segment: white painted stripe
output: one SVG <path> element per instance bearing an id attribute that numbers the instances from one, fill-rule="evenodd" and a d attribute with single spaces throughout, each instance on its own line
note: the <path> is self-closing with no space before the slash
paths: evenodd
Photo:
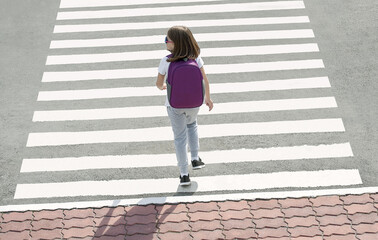
<path id="1" fill-rule="evenodd" d="M 328 77 L 316 77 L 312 78 L 300 78 L 296 79 L 276 80 L 270 80 L 258 81 L 246 82 L 224 83 L 211 83 L 211 90 L 212 94 L 227 93 L 232 93 L 262 91 L 285 90 L 301 89 L 316 88 L 327 88 L 331 87 Z"/>
<path id="2" fill-rule="evenodd" d="M 73 8 L 94 7 L 119 6 L 137 5 L 148 4 L 159 4 L 172 3 L 176 3 L 179 1 L 175 0 L 78 0 L 61 0 L 60 7 L 61 8 Z M 204 2 L 208 2 L 223 1 L 221 0 L 182 0 L 179 2 L 187 2 L 191 3 Z"/>
<path id="3" fill-rule="evenodd" d="M 110 169 L 133 168 L 141 168 L 175 166 L 177 165 L 176 154 L 147 154 L 145 155 L 121 155 L 72 157 L 60 158 L 45 158 L 23 159 L 21 168 L 21 172 L 34 172 L 57 171 L 71 171 L 95 169 Z M 273 161 L 283 161 L 309 159 L 338 158 L 345 157 L 352 157 L 353 153 L 349 142 L 340 144 L 336 144 L 312 146 L 305 145 L 301 146 L 279 147 L 251 149 L 244 149 L 222 150 L 217 151 L 201 152 L 201 157 L 206 160 L 206 164 L 216 164 L 223 163 Z"/>
<path id="4" fill-rule="evenodd" d="M 169 141 L 173 139 L 173 135 L 171 127 L 159 127 L 155 128 L 128 129 L 116 130 L 93 131 L 75 132 L 52 132 L 30 133 L 27 142 L 27 147 L 44 146 L 72 145 L 81 144 L 105 143 L 130 142 Z M 333 119 L 320 119 L 306 120 L 284 121 L 263 122 L 241 123 L 224 124 L 202 125 L 199 126 L 200 138 L 210 138 L 232 136 L 261 135 L 278 134 L 305 133 L 330 132 L 341 132 L 345 131 L 342 119 L 337 118 Z"/>
<path id="5" fill-rule="evenodd" d="M 68 209 L 102 208 L 105 207 L 130 206 L 138 205 L 161 204 L 168 204 L 189 203 L 200 202 L 223 201 L 236 201 L 245 200 L 268 199 L 302 198 L 307 197 L 331 196 L 335 195 L 339 196 L 344 195 L 354 195 L 377 193 L 378 191 L 378 187 L 360 187 L 356 188 L 317 189 L 294 191 L 255 192 L 228 194 L 199 195 L 181 196 L 169 196 L 144 198 L 122 199 L 118 199 L 95 201 L 66 202 L 62 203 L 29 204 L 11 205 L 0 206 L 0 212 L 15 212 L 36 211 L 45 210 Z"/>
<path id="6" fill-rule="evenodd" d="M 324 68 L 323 60 L 319 59 L 311 59 L 307 60 L 288 61 L 266 62 L 251 63 L 233 64 L 226 64 L 206 65 L 206 71 L 210 74 L 223 74 L 230 73 L 253 72 L 273 71 L 288 70 L 311 69 Z"/>
<path id="7" fill-rule="evenodd" d="M 35 111 L 33 117 L 33 122 L 57 121 L 90 120 L 116 119 L 131 118 L 161 117 L 167 115 L 166 107 L 162 106 L 141 106 L 139 107 L 107 108 L 96 109 L 62 110 Z M 251 101 L 237 102 L 217 103 L 214 109 L 209 112 L 207 108 L 201 107 L 199 114 L 202 115 L 226 114 L 235 113 L 243 113 L 260 112 L 273 111 L 296 110 L 309 109 L 332 108 L 337 108 L 335 97 L 320 97 L 318 98 L 281 99 L 277 100 Z"/>
<path id="8" fill-rule="evenodd" d="M 246 82 L 222 83 L 211 83 L 211 90 L 212 94 L 233 93 L 264 91 L 286 90 L 299 89 L 326 88 L 331 87 L 328 77 L 317 77 L 313 78 L 302 78 L 296 79 L 274 80 L 270 80 Z M 112 98 L 136 97 L 155 96 L 163 96 L 167 93 L 164 91 L 160 91 L 155 87 L 136 87 L 114 88 L 80 90 L 45 91 L 40 91 L 38 95 L 38 101 L 48 101 L 71 100 L 97 99 Z"/>
<path id="9" fill-rule="evenodd" d="M 57 55 L 49 56 L 47 58 L 46 65 L 72 64 L 89 63 L 125 61 L 160 59 L 169 53 L 165 50 L 158 50 L 156 51 L 147 51 L 127 52 L 92 54 Z M 274 45 L 239 47 L 209 48 L 201 49 L 201 55 L 208 57 L 239 56 L 254 55 L 286 54 L 284 53 L 295 53 L 318 52 L 319 49 L 316 43 L 309 43 L 305 44 L 296 44 Z"/>
<path id="10" fill-rule="evenodd" d="M 57 20 L 86 19 L 96 19 L 126 17 L 153 16 L 191 14 L 221 13 L 226 12 L 238 12 L 257 11 L 276 10 L 299 9 L 304 9 L 305 7 L 303 1 L 276 1 L 274 2 L 261 2 L 247 3 L 225 4 L 200 5 L 182 6 L 164 7 L 142 8 L 123 9 L 103 10 L 82 11 L 62 12 L 58 12 L 57 16 Z"/>
<path id="11" fill-rule="evenodd" d="M 87 63 L 111 62 L 120 61 L 132 61 L 141 60 L 160 59 L 164 56 L 169 55 L 168 51 L 164 50 L 157 50 L 155 51 L 149 51 L 127 52 L 108 53 L 96 54 L 84 54 L 62 55 L 53 55 L 47 57 L 46 65 L 72 64 Z M 201 51 L 202 53 L 202 48 Z"/>
<path id="12" fill-rule="evenodd" d="M 231 41 L 252 40 L 279 39 L 297 39 L 314 38 L 314 32 L 310 29 L 296 29 L 292 30 L 283 30 L 261 31 L 235 32 L 206 33 L 193 34 L 197 42 Z M 86 39 L 62 40 L 52 40 L 50 46 L 51 49 L 68 48 L 108 47 L 113 46 L 145 45 L 150 44 L 164 44 L 165 35 L 152 35 L 150 36 L 127 37 L 117 38 L 108 38 Z"/>
<path id="13" fill-rule="evenodd" d="M 148 179 L 117 180 L 103 181 L 87 181 L 54 183 L 20 184 L 17 185 L 14 199 L 20 199 L 63 197 L 92 196 L 154 194 L 182 192 L 202 192 L 215 191 L 238 190 L 268 189 L 273 188 L 298 187 L 298 188 L 311 187 L 340 186 L 363 184 L 358 169 L 353 169 L 347 170 L 341 169 L 339 170 L 305 171 L 291 172 L 257 173 L 255 174 L 235 175 L 208 176 L 192 178 L 192 185 L 185 187 L 178 187 L 178 178 Z"/>
<path id="14" fill-rule="evenodd" d="M 108 79 L 119 79 L 123 78 L 128 79 L 133 78 L 141 78 L 156 77 L 158 72 L 156 67 L 151 68 L 144 68 L 122 69 L 102 70 L 80 71 L 50 72 L 44 72 L 42 79 L 42 82 L 54 82 L 77 81 L 91 80 Z M 258 72 L 270 71 L 293 70 L 312 69 L 325 68 L 322 59 L 310 59 L 308 60 L 287 61 L 265 62 L 229 64 L 222 64 L 206 65 L 205 69 L 207 74 L 218 74 L 235 73 Z"/>
<path id="15" fill-rule="evenodd" d="M 179 25 L 186 26 L 190 28 L 199 27 L 207 27 L 232 26 L 255 25 L 282 24 L 299 23 L 310 23 L 308 16 L 294 16 L 292 17 L 272 17 L 250 18 L 221 19 L 200 20 L 174 21 L 145 22 L 127 23 L 115 23 L 91 24 L 55 25 L 54 29 L 54 33 L 84 32 L 107 31 L 132 30 L 153 29 L 165 29 L 170 27 Z M 74 2 L 80 2 L 79 0 Z"/>

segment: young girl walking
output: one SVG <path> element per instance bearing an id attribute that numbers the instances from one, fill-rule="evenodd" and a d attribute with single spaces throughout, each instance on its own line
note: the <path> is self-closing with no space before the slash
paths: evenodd
<path id="1" fill-rule="evenodd" d="M 190 185 L 190 181 L 188 168 L 187 149 L 187 143 L 189 145 L 191 156 L 191 164 L 194 169 L 199 169 L 205 166 L 204 162 L 198 157 L 199 143 L 197 128 L 197 115 L 199 111 L 199 107 L 181 108 L 171 106 L 170 101 L 172 97 L 169 91 L 171 90 L 169 83 L 168 85 L 168 92 L 165 104 L 172 127 L 174 138 L 176 156 L 180 173 L 180 185 Z M 194 65 L 200 69 L 200 73 L 202 74 L 204 90 L 204 101 L 211 111 L 213 107 L 213 103 L 210 97 L 209 82 L 207 78 L 203 67 L 204 63 L 200 56 L 200 49 L 189 28 L 182 26 L 174 26 L 169 29 L 165 41 L 167 49 L 171 54 L 163 58 L 160 63 L 158 70 L 158 75 L 156 85 L 160 90 L 167 90 L 167 83 L 164 81 L 168 78 L 168 74 L 171 63 L 175 62 L 176 64 L 181 61 L 192 61 Z M 184 96 L 179 96 L 174 100 L 181 101 L 177 98 L 188 98 L 188 95 Z M 198 94 L 193 92 L 193 96 Z"/>

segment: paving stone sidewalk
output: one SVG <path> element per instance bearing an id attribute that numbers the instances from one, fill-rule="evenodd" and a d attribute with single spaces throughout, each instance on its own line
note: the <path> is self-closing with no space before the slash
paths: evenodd
<path id="1" fill-rule="evenodd" d="M 296 198 L 261 200 L 252 200 L 213 202 L 206 202 L 137 206 L 126 206 L 79 209 L 67 209 L 19 212 L 8 212 L 0 213 L 0 240 L 45 239 L 59 239 L 146 240 L 217 239 L 253 239 L 276 240 L 347 240 L 351 239 L 368 240 L 378 240 L 378 193 L 360 195 L 330 196 L 322 196 L 311 198 Z"/>

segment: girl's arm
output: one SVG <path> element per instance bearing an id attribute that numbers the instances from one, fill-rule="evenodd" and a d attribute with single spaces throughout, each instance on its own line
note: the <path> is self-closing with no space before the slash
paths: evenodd
<path id="1" fill-rule="evenodd" d="M 205 89 L 205 104 L 209 107 L 209 111 L 211 111 L 213 107 L 213 103 L 210 97 L 210 86 L 209 81 L 205 73 L 204 67 L 201 67 L 200 69 L 202 73 L 203 79 L 204 77 Z"/>
<path id="2" fill-rule="evenodd" d="M 161 90 L 165 90 L 167 87 L 165 82 L 164 84 L 165 75 L 160 75 L 162 74 L 158 73 L 157 81 L 156 82 L 156 86 Z"/>

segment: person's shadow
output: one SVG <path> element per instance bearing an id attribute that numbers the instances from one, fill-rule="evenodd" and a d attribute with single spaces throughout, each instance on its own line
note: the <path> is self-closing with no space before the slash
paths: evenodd
<path id="1" fill-rule="evenodd" d="M 180 205 L 176 203 L 168 204 L 170 203 L 165 204 L 167 197 L 161 197 L 159 198 L 148 198 L 142 199 L 134 206 L 117 206 L 120 204 L 120 200 L 113 201 L 112 207 L 105 207 L 94 210 L 96 214 L 94 220 L 95 224 L 94 233 L 95 231 L 94 239 L 103 240 L 109 239 L 152 240 L 158 239 L 157 234 L 160 226 L 169 215 L 184 212 L 182 208 L 178 209 L 176 208 Z M 189 196 L 194 194 L 198 187 L 198 185 L 194 180 L 190 186 L 178 187 L 176 193 L 172 196 Z M 151 200 L 156 203 L 152 204 L 151 205 Z M 120 238 L 113 238 L 118 236 Z"/>

